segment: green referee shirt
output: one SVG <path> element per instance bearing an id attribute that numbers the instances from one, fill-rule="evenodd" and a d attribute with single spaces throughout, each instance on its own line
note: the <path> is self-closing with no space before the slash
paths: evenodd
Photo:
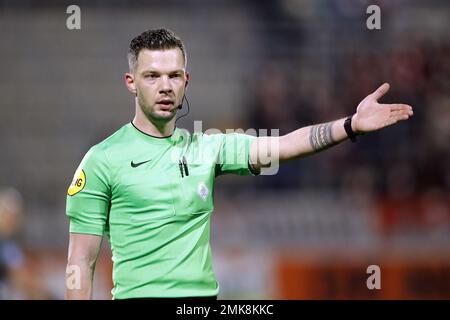
<path id="1" fill-rule="evenodd" d="M 92 147 L 84 157 L 76 172 L 68 191 L 66 213 L 70 220 L 70 232 L 102 236 L 107 235 L 111 245 L 113 260 L 113 299 L 141 297 L 181 297 L 218 295 L 219 286 L 213 271 L 210 243 L 210 217 L 213 210 L 214 178 L 219 175 L 230 173 L 242 175 L 253 175 L 248 166 L 250 145 L 255 137 L 239 133 L 209 135 L 201 133 L 191 134 L 185 130 L 176 128 L 172 136 L 164 138 L 154 137 L 141 132 L 131 122 L 100 143 Z M 179 163 L 184 156 L 186 166 Z"/>

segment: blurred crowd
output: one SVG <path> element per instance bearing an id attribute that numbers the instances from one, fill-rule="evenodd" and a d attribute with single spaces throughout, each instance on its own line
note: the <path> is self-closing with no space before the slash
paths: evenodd
<path id="1" fill-rule="evenodd" d="M 353 113 L 361 100 L 384 82 L 391 83 L 391 91 L 379 102 L 392 103 L 407 103 L 414 107 L 414 117 L 408 121 L 373 134 L 361 136 L 356 144 L 347 143 L 312 159 L 306 159 L 282 166 L 277 176 L 260 178 L 259 185 L 271 189 L 332 189 L 341 194 L 350 193 L 369 196 L 378 203 L 381 223 L 384 231 L 389 233 L 397 228 L 412 229 L 427 227 L 442 229 L 448 233 L 450 229 L 450 147 L 450 42 L 418 42 L 413 46 L 393 46 L 378 52 L 357 48 L 339 60 L 331 81 L 325 81 L 316 85 L 307 85 L 306 89 L 294 90 L 304 84 L 298 83 L 290 70 L 276 65 L 269 66 L 252 88 L 254 94 L 249 104 L 248 126 L 258 128 L 280 128 L 280 134 L 285 134 L 302 126 L 329 121 Z"/>
<path id="2" fill-rule="evenodd" d="M 20 235 L 24 219 L 24 205 L 22 196 L 18 191 L 12 188 L 0 189 L 0 300 L 5 299 L 46 299 L 50 297 L 38 273 L 33 270 L 33 266 L 28 259 L 28 255 L 22 247 L 20 241 Z"/>

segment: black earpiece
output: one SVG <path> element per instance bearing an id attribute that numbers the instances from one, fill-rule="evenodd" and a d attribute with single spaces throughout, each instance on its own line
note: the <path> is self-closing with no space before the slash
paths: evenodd
<path id="1" fill-rule="evenodd" d="M 183 95 L 182 103 L 178 106 L 178 110 L 179 108 L 181 111 L 182 107 L 183 101 L 185 97 Z M 185 89 L 187 86 L 189 81 L 187 79 L 185 83 Z"/>
<path id="2" fill-rule="evenodd" d="M 178 117 L 177 118 L 175 121 L 175 126 L 177 122 L 180 118 L 184 117 L 189 114 L 190 110 L 190 107 L 188 99 L 186 95 L 184 95 L 183 98 L 182 102 L 180 106 L 178 106 L 178 109 L 182 109 L 183 102 L 185 99 L 187 106 L 187 112 L 184 114 Z"/>

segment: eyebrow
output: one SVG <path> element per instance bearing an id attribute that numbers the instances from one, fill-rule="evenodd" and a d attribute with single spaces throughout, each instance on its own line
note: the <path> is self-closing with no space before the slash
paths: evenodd
<path id="1" fill-rule="evenodd" d="M 156 70 L 151 69 L 147 69 L 142 71 L 141 70 L 141 74 L 150 73 L 157 74 L 161 74 L 161 72 Z M 169 71 L 168 74 L 184 73 L 186 71 L 183 69 L 179 69 L 177 70 Z"/>

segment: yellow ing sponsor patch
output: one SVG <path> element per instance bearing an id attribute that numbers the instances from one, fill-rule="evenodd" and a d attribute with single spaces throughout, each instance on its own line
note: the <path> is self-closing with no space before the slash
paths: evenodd
<path id="1" fill-rule="evenodd" d="M 84 170 L 80 170 L 78 174 L 75 174 L 74 178 L 68 190 L 68 195 L 72 196 L 76 194 L 81 191 L 84 187 L 86 182 L 86 178 Z"/>

